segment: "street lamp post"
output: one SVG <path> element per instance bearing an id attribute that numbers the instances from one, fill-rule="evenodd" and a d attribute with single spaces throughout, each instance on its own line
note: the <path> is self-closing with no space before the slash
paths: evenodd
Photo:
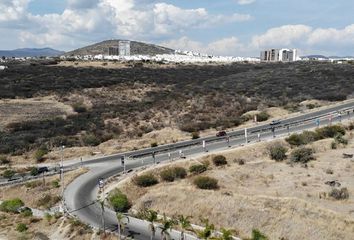
<path id="1" fill-rule="evenodd" d="M 65 146 L 63 144 L 60 148 L 61 156 L 61 172 L 60 170 L 61 176 L 61 193 L 62 203 L 63 211 L 65 211 L 64 204 L 64 167 L 63 163 L 64 157 L 64 150 Z"/>

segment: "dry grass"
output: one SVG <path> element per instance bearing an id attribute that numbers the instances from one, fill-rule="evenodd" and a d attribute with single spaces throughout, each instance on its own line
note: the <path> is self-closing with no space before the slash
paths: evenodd
<path id="1" fill-rule="evenodd" d="M 56 188 L 52 185 L 52 181 L 59 180 L 59 175 L 50 177 L 46 177 L 44 183 L 42 179 L 35 180 L 24 184 L 14 186 L 4 187 L 0 189 L 0 200 L 6 200 L 16 198 L 20 198 L 24 202 L 26 206 L 38 209 L 45 209 L 45 206 L 39 205 L 39 201 L 46 195 L 50 195 L 51 197 L 60 196 L 61 188 Z M 80 169 L 69 172 L 67 172 L 64 177 L 65 186 L 72 182 L 78 176 L 87 172 L 87 169 Z"/>
<path id="2" fill-rule="evenodd" d="M 74 114 L 72 107 L 64 104 L 57 101 L 54 96 L 46 96 L 48 97 L 43 97 L 24 99 L 12 99 L 0 100 L 0 128 L 5 128 L 8 124 L 13 123 L 40 120 L 57 117 L 64 117 L 71 114 Z"/>
<path id="3" fill-rule="evenodd" d="M 192 179 L 180 180 L 173 183 L 162 183 L 146 189 L 141 189 L 135 186 L 128 180 L 119 186 L 128 196 L 132 201 L 135 209 L 146 207 L 154 209 L 171 216 L 176 214 L 193 215 L 193 223 L 199 223 L 199 217 L 205 217 L 219 227 L 224 227 L 238 230 L 242 236 L 248 236 L 253 228 L 257 228 L 264 232 L 272 239 L 279 239 L 283 237 L 287 239 L 354 239 L 354 178 L 352 173 L 354 162 L 350 160 L 341 158 L 343 153 L 353 153 L 354 142 L 350 139 L 350 145 L 346 148 L 330 150 L 330 139 L 311 144 L 316 151 L 316 160 L 309 163 L 307 169 L 300 165 L 293 165 L 271 161 L 266 154 L 267 145 L 273 143 L 262 143 L 240 149 L 228 151 L 222 154 L 227 157 L 229 163 L 227 167 L 218 168 L 214 167 L 203 174 L 218 179 L 220 187 L 218 191 L 199 190 L 192 183 Z M 327 197 L 323 198 L 318 197 L 324 192 L 328 193 L 332 188 L 324 183 L 331 180 L 336 180 L 349 189 L 350 199 L 343 201 L 336 201 Z M 187 168 L 192 162 L 180 162 L 176 164 Z M 241 166 L 237 164 L 237 159 L 245 159 L 246 164 Z M 333 175 L 328 175 L 325 170 L 330 168 L 334 171 Z M 211 159 L 210 156 L 198 160 Z M 153 173 L 157 174 L 158 170 L 154 168 Z"/>

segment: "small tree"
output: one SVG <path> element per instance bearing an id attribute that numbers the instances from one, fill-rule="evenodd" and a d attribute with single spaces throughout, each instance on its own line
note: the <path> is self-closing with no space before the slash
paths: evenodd
<path id="1" fill-rule="evenodd" d="M 117 211 L 116 216 L 118 223 L 118 233 L 119 239 L 123 239 L 121 237 L 121 233 L 124 232 L 125 226 L 124 220 L 126 219 L 129 224 L 129 220 L 130 221 L 128 216 L 127 216 L 122 213 L 118 212 Z"/>
<path id="2" fill-rule="evenodd" d="M 201 219 L 201 220 L 204 225 L 204 229 L 202 230 L 196 230 L 197 236 L 200 239 L 205 239 L 205 240 L 209 239 L 212 235 L 212 234 L 215 229 L 214 225 L 209 223 L 209 220 L 207 219 Z"/>
<path id="3" fill-rule="evenodd" d="M 189 229 L 191 226 L 190 218 L 191 218 L 190 216 L 186 216 L 186 217 L 182 215 L 179 215 L 177 219 L 180 227 L 182 229 L 181 234 L 180 240 L 184 240 L 185 238 L 185 231 Z"/>
<path id="4" fill-rule="evenodd" d="M 162 240 L 166 240 L 170 237 L 170 233 L 169 232 L 172 228 L 175 224 L 176 226 L 176 220 L 167 218 L 165 214 L 164 213 L 163 218 L 161 224 L 163 225 L 159 226 L 160 230 L 161 230 Z"/>
<path id="5" fill-rule="evenodd" d="M 149 229 L 151 233 L 151 237 L 150 235 L 151 240 L 155 237 L 156 230 L 155 225 L 155 223 L 158 219 L 158 213 L 156 211 L 152 210 L 145 210 L 143 213 L 143 218 L 147 221 L 149 222 Z"/>
<path id="6" fill-rule="evenodd" d="M 269 147 L 269 152 L 271 159 L 278 161 L 282 161 L 286 159 L 287 157 L 286 152 L 287 154 L 288 149 L 280 144 L 276 144 Z"/>

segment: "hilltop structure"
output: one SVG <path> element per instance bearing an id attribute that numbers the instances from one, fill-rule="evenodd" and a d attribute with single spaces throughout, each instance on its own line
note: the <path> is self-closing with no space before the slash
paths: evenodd
<path id="1" fill-rule="evenodd" d="M 292 62 L 297 61 L 297 49 L 267 49 L 269 50 L 261 51 L 260 58 L 261 62 Z"/>

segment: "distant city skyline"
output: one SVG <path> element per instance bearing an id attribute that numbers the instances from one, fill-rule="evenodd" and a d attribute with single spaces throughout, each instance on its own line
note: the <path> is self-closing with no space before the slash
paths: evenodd
<path id="1" fill-rule="evenodd" d="M 51 0 L 0 0 L 0 34 L 5 37 L 0 38 L 0 49 L 11 49 L 29 47 L 49 47 L 66 51 L 71 50 L 108 39 L 125 39 L 134 40 L 157 44 L 176 49 L 189 50 L 217 55 L 248 56 L 259 56 L 261 50 L 272 48 L 294 48 L 299 49 L 299 55 L 320 54 L 328 56 L 343 56 L 354 55 L 354 17 L 352 13 L 354 2 L 347 0 L 330 1 L 326 0 L 300 0 L 294 1 L 284 0 L 178 0 Z"/>

